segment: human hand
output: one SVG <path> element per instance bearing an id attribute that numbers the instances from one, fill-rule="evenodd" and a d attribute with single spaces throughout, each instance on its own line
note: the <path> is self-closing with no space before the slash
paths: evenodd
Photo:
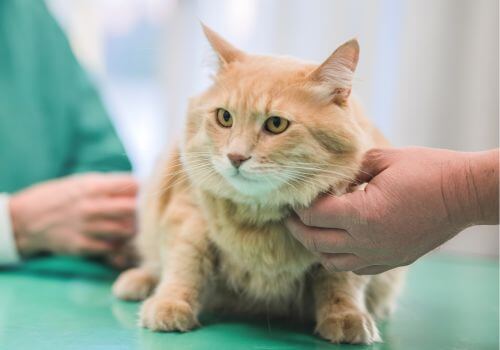
<path id="1" fill-rule="evenodd" d="M 19 253 L 25 257 L 44 252 L 59 254 L 86 256 L 104 256 L 109 254 L 113 255 L 135 232 L 136 223 L 135 216 L 137 185 L 133 177 L 127 174 L 93 174 L 77 175 L 41 183 L 13 195 L 9 201 L 13 229 Z"/>
<path id="2" fill-rule="evenodd" d="M 317 199 L 309 208 L 297 211 L 298 215 L 289 219 L 287 225 L 291 233 L 307 248 L 321 255 L 323 264 L 327 269 L 335 271 L 354 271 L 359 274 L 376 274 L 392 268 L 409 264 L 446 241 L 468 226 L 481 223 L 498 223 L 498 150 L 479 153 L 463 153 L 437 149 L 417 148 L 401 149 L 377 149 L 369 151 L 365 156 L 359 177 L 360 182 L 369 181 L 365 189 L 352 192 L 338 197 L 324 196 Z"/>
<path id="3" fill-rule="evenodd" d="M 104 256 L 102 261 L 106 264 L 118 270 L 124 270 L 139 265 L 139 256 L 133 241 L 129 240 L 123 244 L 117 246 L 115 250 L 111 254 Z"/>

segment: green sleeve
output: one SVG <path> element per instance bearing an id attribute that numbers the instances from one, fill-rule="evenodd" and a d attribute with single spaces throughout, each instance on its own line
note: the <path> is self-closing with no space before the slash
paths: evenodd
<path id="1" fill-rule="evenodd" d="M 76 173 L 94 171 L 131 171 L 130 163 L 123 147 L 96 91 L 93 87 L 86 75 L 75 62 L 75 79 L 73 83 L 74 93 L 72 97 L 68 102 L 68 106 L 67 110 L 68 118 L 74 119 L 74 139 L 71 147 L 74 151 L 68 161 L 67 170 L 70 173 Z"/>
<path id="2" fill-rule="evenodd" d="M 97 92 L 88 76 L 78 63 L 70 48 L 67 40 L 62 31 L 52 18 L 45 8 L 47 36 L 51 36 L 53 41 L 57 42 L 58 50 L 53 52 L 54 59 L 63 62 L 65 76 L 62 84 L 64 89 L 67 88 L 64 102 L 63 110 L 65 114 L 64 119 L 71 120 L 72 130 L 72 140 L 69 146 L 73 151 L 68 156 L 65 173 L 77 173 L 93 171 L 131 171 L 131 166 L 122 144 Z"/>
<path id="3" fill-rule="evenodd" d="M 98 171 L 129 171 L 131 166 L 122 145 L 99 97 L 89 78 L 77 61 L 64 34 L 41 0 L 0 0 L 0 192 L 14 192 L 36 183 L 75 173 Z"/>

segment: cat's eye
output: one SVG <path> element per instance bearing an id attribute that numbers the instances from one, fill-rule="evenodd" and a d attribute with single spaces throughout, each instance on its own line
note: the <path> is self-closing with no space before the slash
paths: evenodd
<path id="1" fill-rule="evenodd" d="M 217 113 L 217 120 L 220 126 L 227 128 L 228 128 L 232 127 L 233 123 L 233 118 L 231 114 L 227 110 L 220 108 L 219 108 L 216 113 Z"/>
<path id="2" fill-rule="evenodd" d="M 264 126 L 265 130 L 274 134 L 279 134 L 285 131 L 288 127 L 290 123 L 287 119 L 277 116 L 270 116 L 265 122 Z"/>

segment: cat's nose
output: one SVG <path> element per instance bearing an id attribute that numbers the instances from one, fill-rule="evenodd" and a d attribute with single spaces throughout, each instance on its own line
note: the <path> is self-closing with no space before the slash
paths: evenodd
<path id="1" fill-rule="evenodd" d="M 227 156 L 231 163 L 235 168 L 239 168 L 240 167 L 242 163 L 251 158 L 237 153 L 228 153 Z"/>

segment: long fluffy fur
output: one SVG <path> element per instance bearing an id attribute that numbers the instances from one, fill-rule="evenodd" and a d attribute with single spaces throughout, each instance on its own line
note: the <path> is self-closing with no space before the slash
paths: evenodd
<path id="1" fill-rule="evenodd" d="M 348 93 L 346 67 L 356 67 L 357 51 L 355 56 L 356 62 L 345 62 L 347 55 L 331 56 L 321 67 L 289 58 L 245 55 L 225 42 L 213 42 L 222 39 L 210 31 L 209 39 L 215 48 L 222 48 L 220 67 L 213 84 L 207 91 L 190 102 L 184 141 L 169 154 L 169 158 L 161 162 L 146 192 L 141 213 L 141 230 L 137 243 L 142 259 L 141 266 L 123 273 L 113 287 L 114 294 L 123 299 L 134 300 L 147 299 L 141 308 L 140 323 L 145 327 L 160 331 L 188 330 L 198 325 L 197 315 L 205 309 L 314 318 L 317 324 L 316 331 L 331 342 L 370 343 L 381 340 L 374 319 L 387 316 L 393 308 L 402 280 L 402 270 L 394 270 L 375 276 L 358 276 L 352 273 L 334 273 L 326 271 L 319 263 L 319 257 L 307 250 L 289 234 L 283 222 L 295 208 L 306 206 L 320 193 L 342 194 L 358 171 L 361 156 L 369 147 L 387 145 L 387 141 L 364 116 L 359 105 Z M 258 183 L 232 180 L 225 172 L 227 150 L 235 147 L 252 151 L 252 160 L 248 166 L 248 173 L 259 179 Z M 289 129 L 280 135 L 266 135 L 259 127 L 269 115 L 279 115 L 292 121 Z M 230 129 L 220 128 L 215 119 L 216 108 L 225 108 L 234 115 L 234 126 Z M 343 73 L 338 87 L 343 93 L 336 97 L 335 77 L 339 68 Z"/>

